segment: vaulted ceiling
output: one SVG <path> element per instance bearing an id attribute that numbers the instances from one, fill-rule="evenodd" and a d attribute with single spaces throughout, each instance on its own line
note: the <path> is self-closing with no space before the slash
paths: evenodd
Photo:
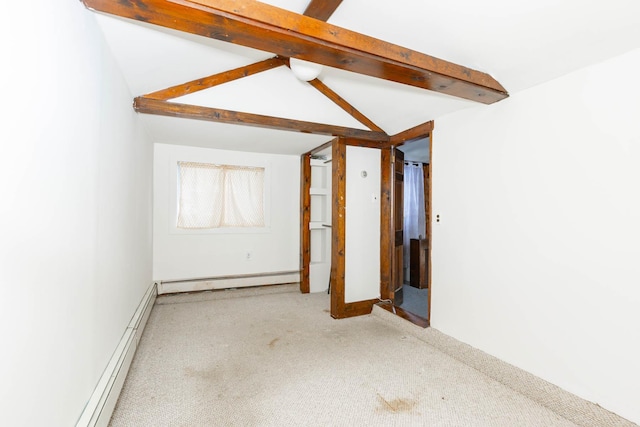
<path id="1" fill-rule="evenodd" d="M 355 137 L 373 144 L 388 144 L 422 136 L 430 129 L 428 122 L 456 110 L 503 101 L 519 91 L 640 46 L 640 6 L 632 0 L 511 2 L 504 0 L 435 2 L 430 0 L 270 0 L 263 3 L 250 0 L 83 0 L 86 6 L 97 11 L 98 21 L 135 99 L 135 109 L 141 113 L 152 141 L 225 149 L 301 155 L 339 135 Z M 297 79 L 289 67 L 290 56 L 325 65 L 317 79 L 308 82 Z"/>

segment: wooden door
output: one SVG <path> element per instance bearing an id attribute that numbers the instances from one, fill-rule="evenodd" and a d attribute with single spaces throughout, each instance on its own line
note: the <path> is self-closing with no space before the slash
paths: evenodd
<path id="1" fill-rule="evenodd" d="M 394 244 L 392 266 L 392 284 L 394 304 L 401 305 L 403 301 L 403 281 L 404 277 L 403 254 L 403 234 L 404 212 L 403 185 L 404 186 L 403 178 L 404 166 L 404 153 L 394 148 L 393 151 L 393 218 Z"/>

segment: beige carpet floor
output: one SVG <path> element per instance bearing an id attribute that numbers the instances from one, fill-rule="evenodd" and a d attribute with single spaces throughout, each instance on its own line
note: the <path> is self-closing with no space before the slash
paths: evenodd
<path id="1" fill-rule="evenodd" d="M 261 288 L 221 291 L 159 297 L 153 309 L 111 421 L 112 426 L 549 426 L 619 426 L 634 425 L 598 407 L 431 329 L 421 329 L 381 309 L 374 309 L 373 315 L 335 321 L 329 314 L 329 296 L 324 293 L 301 295 L 295 284 Z"/>

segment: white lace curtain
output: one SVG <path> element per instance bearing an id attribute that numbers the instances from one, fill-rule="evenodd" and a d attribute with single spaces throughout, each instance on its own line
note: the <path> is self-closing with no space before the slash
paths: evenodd
<path id="1" fill-rule="evenodd" d="M 178 162 L 179 186 L 178 215 L 177 228 L 194 229 L 202 229 L 228 227 L 261 227 L 265 226 L 264 215 L 264 168 L 224 165 L 190 162 Z"/>
<path id="2" fill-rule="evenodd" d="M 404 225 L 403 229 L 404 245 L 403 259 L 405 268 L 409 267 L 409 261 L 410 239 L 426 238 L 425 206 L 424 193 L 424 181 L 422 164 L 409 162 L 404 164 L 404 184 L 403 188 L 404 206 Z"/>

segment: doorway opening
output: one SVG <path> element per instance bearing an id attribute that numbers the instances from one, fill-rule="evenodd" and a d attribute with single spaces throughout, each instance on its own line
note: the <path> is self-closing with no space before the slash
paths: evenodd
<path id="1" fill-rule="evenodd" d="M 401 145 L 398 149 L 404 153 L 403 220 L 403 297 L 401 303 L 397 305 L 401 310 L 407 312 L 421 320 L 420 324 L 428 324 L 430 316 L 430 246 L 431 240 L 430 219 L 431 159 L 430 136 Z"/>

